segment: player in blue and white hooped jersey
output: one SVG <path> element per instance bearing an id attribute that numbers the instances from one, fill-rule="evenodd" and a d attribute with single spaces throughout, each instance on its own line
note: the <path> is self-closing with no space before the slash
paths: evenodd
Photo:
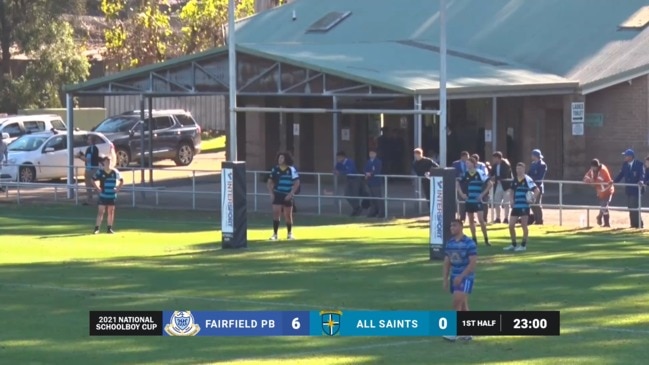
<path id="1" fill-rule="evenodd" d="M 299 175 L 293 164 L 293 160 L 292 155 L 288 152 L 284 152 L 277 155 L 277 165 L 271 169 L 269 178 L 267 183 L 267 187 L 271 197 L 273 216 L 273 234 L 270 239 L 276 241 L 281 217 L 283 211 L 287 229 L 287 239 L 292 240 L 294 239 L 292 232 L 293 220 L 292 214 L 293 212 L 293 199 L 300 185 Z"/>
<path id="2" fill-rule="evenodd" d="M 509 228 L 511 239 L 511 245 L 503 249 L 510 252 L 512 250 L 517 252 L 526 251 L 528 236 L 528 220 L 532 202 L 536 201 L 540 193 L 539 189 L 531 177 L 525 174 L 526 167 L 524 163 L 518 163 L 516 166 L 516 176 L 511 185 L 511 202 L 513 202 L 509 224 Z M 517 245 L 516 229 L 515 224 L 520 219 L 523 235 L 521 246 Z M 531 190 L 534 194 L 528 201 L 528 194 Z"/>
<path id="3" fill-rule="evenodd" d="M 461 199 L 465 200 L 465 210 L 468 216 L 469 225 L 473 240 L 477 243 L 475 221 L 476 214 L 481 228 L 486 245 L 491 246 L 489 242 L 486 223 L 484 217 L 484 209 L 483 204 L 484 196 L 489 193 L 492 184 L 484 170 L 478 169 L 478 161 L 472 157 L 465 162 L 467 170 L 459 179 L 456 183 L 456 188 Z"/>
<path id="4" fill-rule="evenodd" d="M 452 302 L 454 311 L 469 311 L 468 298 L 472 291 L 474 285 L 475 275 L 475 270 L 477 263 L 477 244 L 463 233 L 463 224 L 460 219 L 456 219 L 451 222 L 450 229 L 452 237 L 447 243 L 445 247 L 445 257 L 443 267 L 443 286 L 444 290 L 449 290 L 453 296 Z M 453 336 L 444 336 L 445 340 L 454 341 L 459 337 Z M 458 338 L 464 340 L 470 340 L 471 336 L 465 336 Z"/>

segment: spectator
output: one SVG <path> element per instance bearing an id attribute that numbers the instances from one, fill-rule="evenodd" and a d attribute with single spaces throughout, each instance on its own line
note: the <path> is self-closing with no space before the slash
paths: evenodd
<path id="1" fill-rule="evenodd" d="M 644 164 L 635 158 L 635 152 L 631 149 L 627 149 L 623 154 L 625 163 L 622 166 L 620 171 L 613 181 L 614 183 L 618 183 L 624 179 L 624 183 L 636 185 L 638 186 L 626 186 L 625 191 L 627 198 L 627 206 L 629 209 L 630 224 L 631 228 L 643 228 L 643 224 L 638 210 L 639 206 L 639 197 L 641 193 L 641 186 L 645 176 L 645 169 Z"/>
<path id="2" fill-rule="evenodd" d="M 440 166 L 431 159 L 423 156 L 423 150 L 420 148 L 416 148 L 413 152 L 414 154 L 413 171 L 416 176 L 424 177 L 421 184 L 426 200 L 430 203 L 430 181 L 427 175 L 428 175 L 433 168 L 437 168 Z"/>
<path id="3" fill-rule="evenodd" d="M 483 174 L 488 177 L 489 175 L 489 167 L 484 163 L 480 161 L 480 156 L 477 154 L 471 154 L 471 158 L 475 159 L 477 163 L 476 166 L 476 170 L 480 171 Z M 489 204 L 488 204 L 490 197 L 491 193 L 491 189 L 487 189 L 489 190 L 484 195 L 482 203 L 483 211 L 483 221 L 486 222 L 488 221 Z"/>
<path id="4" fill-rule="evenodd" d="M 614 188 L 611 183 L 612 179 L 608 168 L 597 159 L 593 159 L 591 162 L 591 166 L 584 178 L 583 181 L 588 184 L 592 184 L 595 188 L 600 206 L 600 212 L 597 218 L 597 223 L 599 226 L 610 227 L 610 219 L 608 207 L 614 193 Z"/>
<path id="5" fill-rule="evenodd" d="M 86 191 L 86 201 L 82 204 L 88 205 L 93 201 L 94 183 L 93 178 L 99 169 L 101 162 L 106 163 L 106 161 L 100 161 L 99 150 L 95 144 L 95 140 L 92 135 L 88 135 L 87 140 L 89 146 L 85 152 L 79 152 L 78 158 L 84 161 L 85 167 L 85 184 L 87 188 Z"/>
<path id="6" fill-rule="evenodd" d="M 369 196 L 374 199 L 370 199 L 370 210 L 368 214 L 368 218 L 377 217 L 381 217 L 384 215 L 381 202 L 378 198 L 382 198 L 382 179 L 379 177 L 382 171 L 382 161 L 377 158 L 377 154 L 375 150 L 369 150 L 369 158 L 364 167 L 365 177 L 365 182 L 369 192 Z"/>
<path id="7" fill-rule="evenodd" d="M 454 169 L 455 167 L 456 173 L 456 180 L 458 181 L 462 180 L 467 171 L 467 165 L 466 163 L 470 156 L 469 151 L 462 151 L 460 154 L 460 159 L 453 162 L 452 165 Z M 459 216 L 463 223 L 466 219 L 466 209 L 465 204 L 459 204 Z"/>
<path id="8" fill-rule="evenodd" d="M 510 210 L 510 195 L 508 192 L 510 188 L 513 178 L 511 166 L 508 160 L 504 158 L 502 152 L 498 151 L 492 155 L 492 168 L 490 174 L 493 184 L 494 182 L 493 202 L 495 209 L 496 218 L 493 223 L 501 223 L 500 216 L 502 206 L 504 213 L 504 218 L 503 223 L 507 224 Z"/>
<path id="9" fill-rule="evenodd" d="M 8 143 L 5 142 L 11 137 L 8 133 L 2 133 L 2 139 L 0 142 L 0 165 L 7 165 L 8 163 Z M 6 190 L 5 186 L 0 186 L 0 192 L 5 192 Z"/>
<path id="10" fill-rule="evenodd" d="M 537 197 L 537 199 L 531 207 L 533 213 L 530 224 L 534 224 L 543 225 L 543 221 L 542 198 L 544 191 L 544 186 L 543 181 L 547 172 L 547 165 L 541 152 L 538 148 L 532 151 L 532 162 L 529 169 L 528 174 L 536 184 L 540 192 Z"/>
<path id="11" fill-rule="evenodd" d="M 358 172 L 354 162 L 346 157 L 345 152 L 341 151 L 337 153 L 337 162 L 335 166 L 334 174 L 337 176 L 343 176 L 345 180 L 345 194 L 348 203 L 352 209 L 351 216 L 357 216 L 361 214 L 362 210 L 359 199 L 360 191 L 360 181 L 359 176 L 353 176 L 358 174 Z"/>

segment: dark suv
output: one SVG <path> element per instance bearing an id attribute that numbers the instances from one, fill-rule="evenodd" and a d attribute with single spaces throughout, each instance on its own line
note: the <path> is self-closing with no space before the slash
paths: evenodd
<path id="1" fill-rule="evenodd" d="M 149 124 L 153 132 L 153 155 L 152 162 L 168 159 L 173 159 L 178 166 L 186 166 L 191 164 L 195 155 L 200 153 L 201 145 L 201 129 L 190 113 L 183 110 L 153 110 L 152 118 L 146 117 L 150 123 L 144 123 L 144 156 L 149 162 Z M 142 121 L 140 117 L 140 111 L 135 110 L 107 118 L 92 130 L 103 133 L 115 146 L 118 167 L 126 167 L 132 162 L 140 161 L 142 154 Z"/>

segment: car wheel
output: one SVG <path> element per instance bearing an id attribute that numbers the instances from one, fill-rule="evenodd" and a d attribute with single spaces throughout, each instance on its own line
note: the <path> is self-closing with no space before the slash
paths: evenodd
<path id="1" fill-rule="evenodd" d="M 116 167 L 123 168 L 127 167 L 130 163 L 130 156 L 129 152 L 124 149 L 119 148 L 117 149 L 116 150 L 116 160 L 117 158 L 116 164 L 115 162 Z"/>
<path id="2" fill-rule="evenodd" d="M 21 166 L 19 170 L 19 181 L 21 182 L 25 182 L 30 183 L 35 181 L 36 176 L 36 172 L 34 167 L 32 166 Z"/>
<path id="3" fill-rule="evenodd" d="M 178 148 L 176 154 L 175 162 L 177 166 L 187 166 L 191 164 L 193 160 L 194 156 L 194 151 L 191 145 L 185 143 L 181 143 Z"/>

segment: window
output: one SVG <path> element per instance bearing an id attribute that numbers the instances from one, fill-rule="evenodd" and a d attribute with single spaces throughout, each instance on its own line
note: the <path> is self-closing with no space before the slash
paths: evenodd
<path id="1" fill-rule="evenodd" d="M 137 124 L 138 120 L 137 118 L 131 117 L 116 116 L 107 119 L 100 123 L 93 131 L 104 133 L 108 133 L 129 132 Z"/>
<path id="2" fill-rule="evenodd" d="M 41 121 L 25 121 L 24 124 L 25 131 L 34 133 L 35 132 L 44 131 L 45 129 L 45 122 Z"/>
<path id="3" fill-rule="evenodd" d="M 63 122 L 62 120 L 58 119 L 53 119 L 55 120 L 51 120 L 51 124 L 54 129 L 56 130 L 63 131 L 67 130 L 66 126 Z"/>
<path id="4" fill-rule="evenodd" d="M 182 126 L 195 126 L 196 124 L 195 120 L 193 119 L 191 115 L 183 114 L 176 114 L 175 116 L 176 118 Z"/>
<path id="5" fill-rule="evenodd" d="M 51 148 L 53 148 L 55 152 L 56 151 L 65 150 L 67 147 L 67 141 L 66 136 L 56 136 L 54 137 L 48 141 L 44 147 L 44 149 Z"/>
<path id="6" fill-rule="evenodd" d="M 331 12 L 327 14 L 311 25 L 307 30 L 308 33 L 312 33 L 314 32 L 319 33 L 323 33 L 327 32 L 344 20 L 352 14 L 349 10 L 345 12 Z"/>
<path id="7" fill-rule="evenodd" d="M 74 144 L 74 148 L 85 147 L 89 146 L 88 139 L 88 135 L 74 135 L 73 140 Z"/>
<path id="8" fill-rule="evenodd" d="M 174 124 L 173 120 L 168 116 L 164 116 L 160 117 L 155 117 L 154 120 L 154 130 L 157 130 L 169 128 L 173 126 Z"/>
<path id="9" fill-rule="evenodd" d="M 2 129 L 2 133 L 8 133 L 10 137 L 11 138 L 20 137 L 23 133 L 18 123 L 12 123 L 5 125 L 6 126 Z"/>
<path id="10" fill-rule="evenodd" d="M 95 139 L 94 140 L 95 145 L 99 145 L 107 143 L 106 142 L 103 138 L 99 137 L 99 135 L 91 133 L 87 135 L 87 137 L 91 136 Z"/>

